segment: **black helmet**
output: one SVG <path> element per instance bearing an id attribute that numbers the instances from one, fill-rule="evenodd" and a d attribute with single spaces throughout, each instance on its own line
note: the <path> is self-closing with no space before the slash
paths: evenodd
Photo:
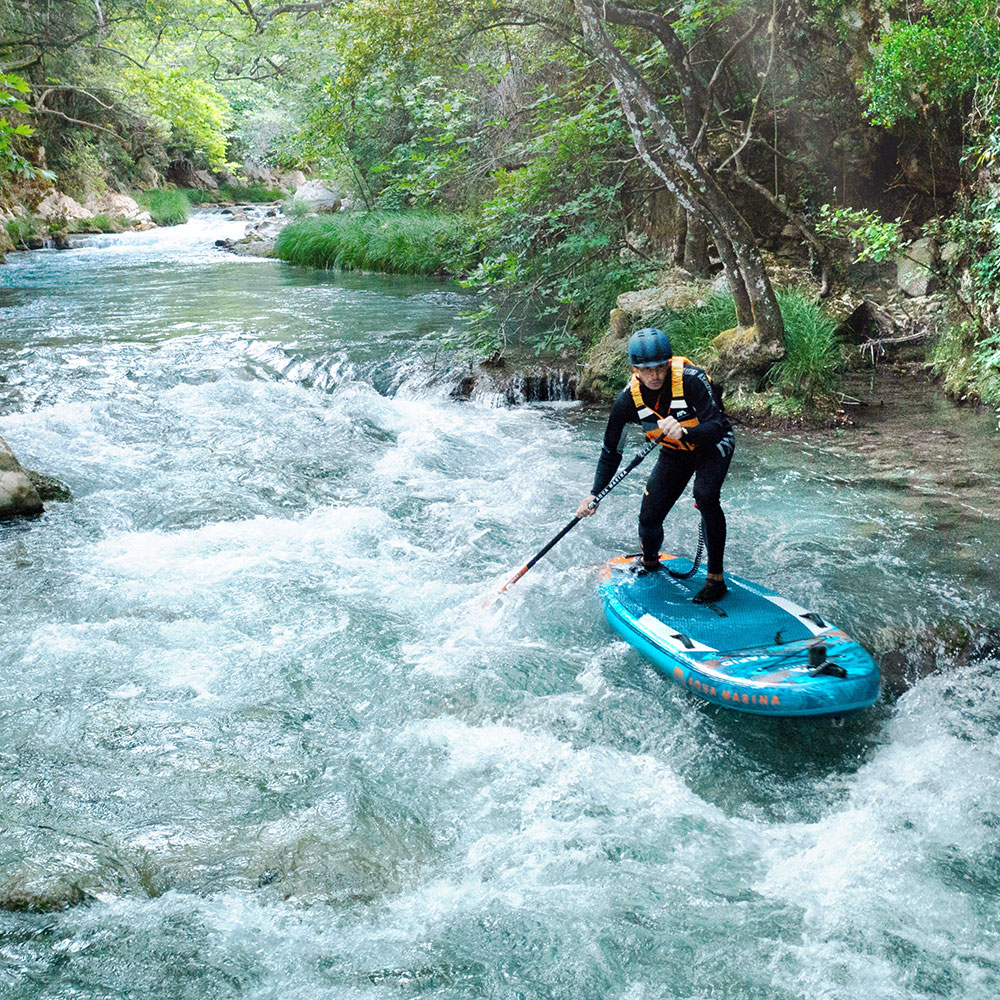
<path id="1" fill-rule="evenodd" d="M 661 330 L 657 328 L 643 328 L 632 334 L 629 340 L 628 346 L 629 362 L 635 367 L 641 368 L 658 366 L 669 362 L 672 356 L 672 347 L 668 336 Z"/>

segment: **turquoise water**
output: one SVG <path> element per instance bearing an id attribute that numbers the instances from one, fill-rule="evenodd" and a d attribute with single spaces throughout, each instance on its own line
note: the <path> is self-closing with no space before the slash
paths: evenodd
<path id="1" fill-rule="evenodd" d="M 755 719 L 709 707 L 668 683 L 606 628 L 594 591 L 602 560 L 632 545 L 641 478 L 631 479 L 488 612 L 481 604 L 568 519 L 590 484 L 603 414 L 568 405 L 506 409 L 452 400 L 444 374 L 460 363 L 441 347 L 463 306 L 453 287 L 371 275 L 330 275 L 221 254 L 210 244 L 243 228 L 202 216 L 178 229 L 104 238 L 73 251 L 14 255 L 0 273 L 0 432 L 25 464 L 63 479 L 76 497 L 34 522 L 0 525 L 3 679 L 0 714 L 0 996 L 14 1000 L 407 998 L 994 998 L 1000 987 L 1000 706 L 1000 685 L 989 645 L 1000 595 L 999 476 L 991 418 L 925 398 L 917 438 L 908 419 L 802 436 L 743 432 L 727 489 L 730 567 L 842 623 L 898 672 L 892 696 L 841 725 Z M 675 550 L 693 549 L 695 521 L 689 498 L 672 517 Z"/>

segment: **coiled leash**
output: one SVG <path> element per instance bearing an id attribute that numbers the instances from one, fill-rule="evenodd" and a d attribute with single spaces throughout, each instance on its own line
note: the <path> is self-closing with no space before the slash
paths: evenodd
<path id="1" fill-rule="evenodd" d="M 699 523 L 697 550 L 691 568 L 686 572 L 675 571 L 668 568 L 668 572 L 670 576 L 676 579 L 687 579 L 693 576 L 698 570 L 702 557 L 704 549 L 704 522 L 702 517 Z"/>

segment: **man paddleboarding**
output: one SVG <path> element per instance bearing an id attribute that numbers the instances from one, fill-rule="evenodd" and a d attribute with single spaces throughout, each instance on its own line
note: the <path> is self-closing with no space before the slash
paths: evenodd
<path id="1" fill-rule="evenodd" d="M 621 462 L 624 437 L 628 424 L 640 424 L 648 439 L 658 439 L 658 459 L 648 480 L 639 514 L 639 536 L 642 552 L 635 561 L 634 570 L 639 573 L 660 571 L 659 553 L 664 537 L 663 523 L 667 514 L 694 476 L 693 495 L 702 517 L 708 560 L 705 586 L 691 599 L 696 603 L 714 603 L 727 593 L 723 570 L 727 523 L 720 502 L 721 489 L 735 449 L 732 428 L 707 373 L 682 357 L 674 357 L 669 337 L 660 329 L 649 327 L 633 333 L 627 346 L 633 376 L 612 404 L 591 493 L 581 501 L 575 516 L 582 518 L 596 513 L 595 497 L 611 481 Z"/>

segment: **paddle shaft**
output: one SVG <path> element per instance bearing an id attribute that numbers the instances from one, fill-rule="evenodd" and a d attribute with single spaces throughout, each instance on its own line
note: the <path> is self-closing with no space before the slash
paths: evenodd
<path id="1" fill-rule="evenodd" d="M 589 505 L 591 509 L 595 508 L 626 476 L 630 474 L 659 443 L 660 436 L 652 439 L 638 452 L 624 469 L 619 470 L 609 482 L 593 499 Z M 504 592 L 515 583 L 556 545 L 582 518 L 577 516 L 572 519 L 526 564 L 501 588 L 500 593 Z"/>

